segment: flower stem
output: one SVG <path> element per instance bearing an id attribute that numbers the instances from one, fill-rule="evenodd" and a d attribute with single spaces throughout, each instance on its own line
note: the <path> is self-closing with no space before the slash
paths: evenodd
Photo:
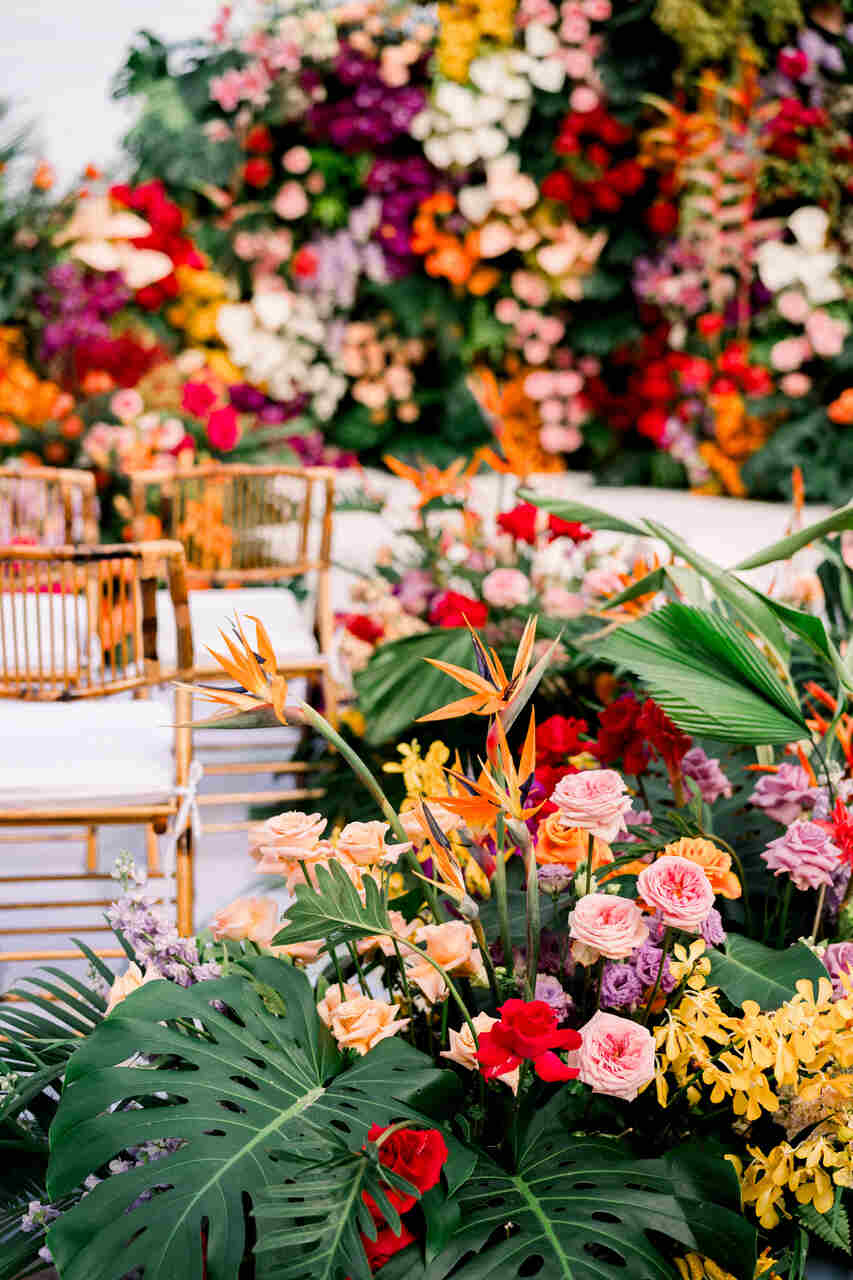
<path id="1" fill-rule="evenodd" d="M 481 921 L 477 916 L 471 923 L 487 976 L 493 1000 L 497 1009 L 500 1000 L 500 995 L 497 983 L 496 973 Z"/>
<path id="2" fill-rule="evenodd" d="M 662 954 L 655 982 L 644 1010 L 644 1014 L 642 1020 L 643 1025 L 647 1025 L 651 1014 L 652 1008 L 660 987 L 668 950 L 672 934 L 672 930 L 668 925 L 665 930 L 662 946 Z"/>
<path id="3" fill-rule="evenodd" d="M 505 827 L 503 815 L 499 815 L 497 823 L 497 839 L 496 860 L 493 881 L 495 892 L 504 967 L 512 971 L 512 950 L 508 908 L 505 854 Z"/>
<path id="4" fill-rule="evenodd" d="M 355 968 L 361 990 L 364 995 L 369 995 L 369 991 L 355 944 L 349 942 L 348 949 L 350 956 Z"/>
<path id="5" fill-rule="evenodd" d="M 592 831 L 588 831 L 588 844 L 587 861 L 586 876 L 585 895 L 588 896 L 591 891 L 594 850 L 594 836 Z"/>
<path id="6" fill-rule="evenodd" d="M 779 942 L 784 947 L 787 924 L 793 889 L 793 883 L 790 877 L 787 881 L 783 894 L 781 914 L 779 929 Z"/>
<path id="7" fill-rule="evenodd" d="M 526 982 L 528 999 L 534 999 L 539 954 L 541 923 L 540 898 L 538 880 L 538 870 L 533 843 L 525 826 L 523 850 L 527 873 L 526 890 L 527 938 L 527 959 Z"/>
<path id="8" fill-rule="evenodd" d="M 398 936 L 389 929 L 386 934 L 398 944 L 402 944 L 437 971 L 442 977 L 450 994 L 453 998 L 470 1030 L 474 1044 L 478 1046 L 478 1036 L 471 1015 L 460 994 L 445 968 L 427 953 L 406 939 Z"/>
<path id="9" fill-rule="evenodd" d="M 816 942 L 820 926 L 821 918 L 823 912 L 827 885 L 824 883 L 821 887 L 818 896 L 816 911 L 811 931 L 810 940 L 812 943 Z"/>

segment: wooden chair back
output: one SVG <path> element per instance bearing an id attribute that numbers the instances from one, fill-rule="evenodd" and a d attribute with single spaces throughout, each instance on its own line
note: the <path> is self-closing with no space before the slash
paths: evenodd
<path id="1" fill-rule="evenodd" d="M 98 538 L 95 477 L 91 472 L 47 467 L 0 467 L 0 544 L 14 544 L 44 546 L 63 546 L 96 543 Z"/>
<path id="2" fill-rule="evenodd" d="M 186 553 L 188 586 L 192 588 L 213 585 L 239 587 L 271 583 L 306 575 L 315 577 L 315 623 L 323 653 L 331 649 L 333 626 L 329 590 L 331 561 L 335 471 L 330 468 L 303 468 L 281 465 L 211 464 L 170 472 L 138 472 L 130 479 L 135 535 L 141 537 L 151 513 L 159 518 L 163 536 L 180 541 Z M 312 529 L 312 518 L 319 522 L 319 537 Z"/>
<path id="3" fill-rule="evenodd" d="M 158 683 L 171 673 L 163 672 L 157 656 L 156 583 L 165 569 L 176 617 L 179 671 L 188 673 L 193 662 L 184 555 L 181 545 L 173 540 L 112 546 L 36 548 L 26 546 L 0 547 L 0 697 L 47 700 L 100 696 Z"/>

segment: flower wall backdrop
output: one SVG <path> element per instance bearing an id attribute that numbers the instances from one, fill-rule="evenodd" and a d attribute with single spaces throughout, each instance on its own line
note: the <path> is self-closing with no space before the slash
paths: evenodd
<path id="1" fill-rule="evenodd" d="M 672 484 L 737 495 L 787 497 L 792 465 L 802 465 L 809 498 L 845 501 L 853 480 L 850 428 L 853 339 L 849 333 L 853 176 L 849 76 L 853 14 L 848 3 L 612 4 L 611 0 L 474 0 L 430 6 L 355 3 L 328 11 L 223 9 L 212 31 L 178 47 L 141 34 L 115 82 L 116 95 L 136 99 L 141 114 L 126 140 L 129 181 L 110 186 L 91 165 L 81 187 L 57 202 L 48 165 L 37 166 L 32 191 L 3 202 L 0 307 L 17 363 L 2 370 L 2 450 L 60 461 L 90 458 L 88 429 L 123 424 L 91 396 L 144 381 L 142 409 L 116 451 L 116 469 L 127 470 L 128 454 L 180 456 L 187 440 L 215 456 L 289 450 L 308 460 L 378 459 L 386 449 L 443 463 L 493 437 L 517 474 L 590 467 L 611 482 Z M 167 380 L 191 419 L 160 434 L 158 391 Z M 210 407 L 184 387 L 212 378 Z M 33 390 L 46 380 L 66 394 L 51 407 L 50 392 Z"/>

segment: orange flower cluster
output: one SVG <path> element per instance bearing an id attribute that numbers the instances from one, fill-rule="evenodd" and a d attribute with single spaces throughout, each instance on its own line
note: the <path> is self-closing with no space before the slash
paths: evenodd
<path id="1" fill-rule="evenodd" d="M 19 330 L 3 326 L 0 330 L 0 445 L 15 445 L 20 439 L 20 424 L 40 428 L 50 421 L 65 422 L 62 433 L 70 438 L 79 433 L 79 419 L 69 416 L 73 407 L 72 397 L 53 382 L 40 380 L 23 356 L 23 343 Z"/>
<path id="2" fill-rule="evenodd" d="M 470 383 L 471 389 L 491 423 L 497 440 L 507 461 L 509 471 L 521 477 L 538 473 L 553 473 L 565 469 L 560 456 L 546 451 L 540 446 L 541 421 L 538 404 L 525 392 L 525 381 L 531 370 L 510 356 L 506 365 L 510 376 L 501 386 L 492 371 L 484 367 L 477 368 Z"/>
<path id="3" fill-rule="evenodd" d="M 827 415 L 832 422 L 841 425 L 853 425 L 853 386 L 844 390 L 829 406 L 827 410 Z"/>
<path id="4" fill-rule="evenodd" d="M 411 246 L 413 252 L 424 257 L 424 265 L 428 275 L 447 279 L 454 285 L 467 288 L 468 292 L 476 296 L 484 296 L 500 281 L 501 274 L 495 267 L 482 265 L 480 250 L 480 232 L 473 229 L 460 236 L 446 230 L 442 221 L 457 210 L 457 202 L 452 192 L 439 190 L 422 202 L 414 219 Z"/>
<path id="5" fill-rule="evenodd" d="M 715 440 L 703 441 L 699 446 L 700 453 L 714 474 L 716 482 L 707 488 L 718 492 L 720 485 L 726 493 L 738 497 L 745 497 L 747 491 L 740 474 L 740 464 L 762 447 L 773 429 L 773 421 L 748 415 L 744 399 L 738 391 L 712 395 L 708 398 L 714 417 Z"/>

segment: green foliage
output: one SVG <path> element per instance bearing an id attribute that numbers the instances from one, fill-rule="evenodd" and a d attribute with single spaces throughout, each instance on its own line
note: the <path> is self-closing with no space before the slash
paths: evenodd
<path id="1" fill-rule="evenodd" d="M 824 1214 L 819 1213 L 812 1203 L 803 1204 L 798 1207 L 797 1215 L 801 1223 L 810 1233 L 828 1245 L 847 1254 L 851 1254 L 851 1240 L 848 1214 L 844 1204 L 842 1187 L 837 1187 L 833 1205 L 829 1212 Z"/>
<path id="2" fill-rule="evenodd" d="M 783 951 L 774 950 L 748 937 L 738 934 L 729 934 L 724 951 L 711 950 L 711 982 L 720 987 L 728 998 L 739 1007 L 746 1000 L 754 1000 L 762 1010 L 772 1010 L 796 995 L 796 982 L 803 978 L 816 984 L 826 973 L 824 965 L 804 943 L 799 943 Z"/>
<path id="3" fill-rule="evenodd" d="M 206 1274 L 210 1280 L 234 1280 L 246 1245 L 245 1214 L 267 1188 L 318 1175 L 320 1166 L 332 1166 L 322 1211 L 326 1224 L 315 1221 L 286 1259 L 288 1277 L 314 1277 L 319 1255 L 330 1278 L 347 1275 L 347 1232 L 339 1230 L 342 1205 L 339 1138 L 353 1154 L 360 1151 L 370 1125 L 404 1119 L 425 1123 L 418 1109 L 451 1106 L 456 1080 L 406 1043 L 390 1039 L 349 1068 L 317 1015 L 307 977 L 278 958 L 245 959 L 239 972 L 186 989 L 156 981 L 135 992 L 81 1044 L 68 1067 L 66 1086 L 51 1135 L 50 1195 L 62 1196 L 128 1148 L 153 1139 L 179 1139 L 180 1147 L 164 1157 L 103 1181 L 49 1229 L 49 1244 L 65 1280 L 116 1280 L 140 1266 L 148 1280 L 201 1280 L 203 1231 L 207 1231 Z M 327 1256 L 334 1235 L 339 1262 Z"/>
<path id="4" fill-rule="evenodd" d="M 330 948 L 366 937 L 389 932 L 391 927 L 387 908 L 378 885 L 370 876 L 364 879 L 365 901 L 361 901 L 358 890 L 340 864 L 332 861 L 328 867 L 317 867 L 317 890 L 309 884 L 295 885 L 295 901 L 287 907 L 287 926 L 275 936 L 276 946 L 325 938 Z"/>
<path id="5" fill-rule="evenodd" d="M 742 470 L 743 479 L 752 497 L 787 500 L 790 496 L 790 480 L 792 468 L 799 464 L 805 470 L 809 500 L 824 501 L 836 505 L 848 501 L 853 483 L 853 449 L 840 447 L 839 432 L 845 430 L 829 422 L 824 407 L 821 406 L 780 426 L 763 447 L 746 460 Z"/>
<path id="6" fill-rule="evenodd" d="M 804 23 L 799 0 L 657 0 L 654 18 L 659 27 L 681 46 L 688 66 L 693 67 L 705 62 L 717 62 L 734 53 L 744 36 L 748 36 L 753 23 L 760 20 L 766 27 L 767 36 L 773 44 L 783 43 L 789 27 Z"/>
<path id="7" fill-rule="evenodd" d="M 461 1225 L 447 1249 L 427 1271 L 428 1280 L 453 1274 L 454 1280 L 490 1280 L 494 1277 L 534 1275 L 545 1280 L 672 1280 L 670 1241 L 700 1251 L 724 1264 L 743 1280 L 751 1280 L 755 1257 L 755 1231 L 740 1214 L 737 1181 L 732 1169 L 718 1154 L 691 1147 L 675 1150 L 663 1159 L 634 1159 L 629 1147 L 619 1139 L 570 1136 L 561 1113 L 565 1105 L 565 1092 L 537 1112 L 521 1142 L 515 1173 L 507 1172 L 484 1155 L 460 1193 Z"/>

